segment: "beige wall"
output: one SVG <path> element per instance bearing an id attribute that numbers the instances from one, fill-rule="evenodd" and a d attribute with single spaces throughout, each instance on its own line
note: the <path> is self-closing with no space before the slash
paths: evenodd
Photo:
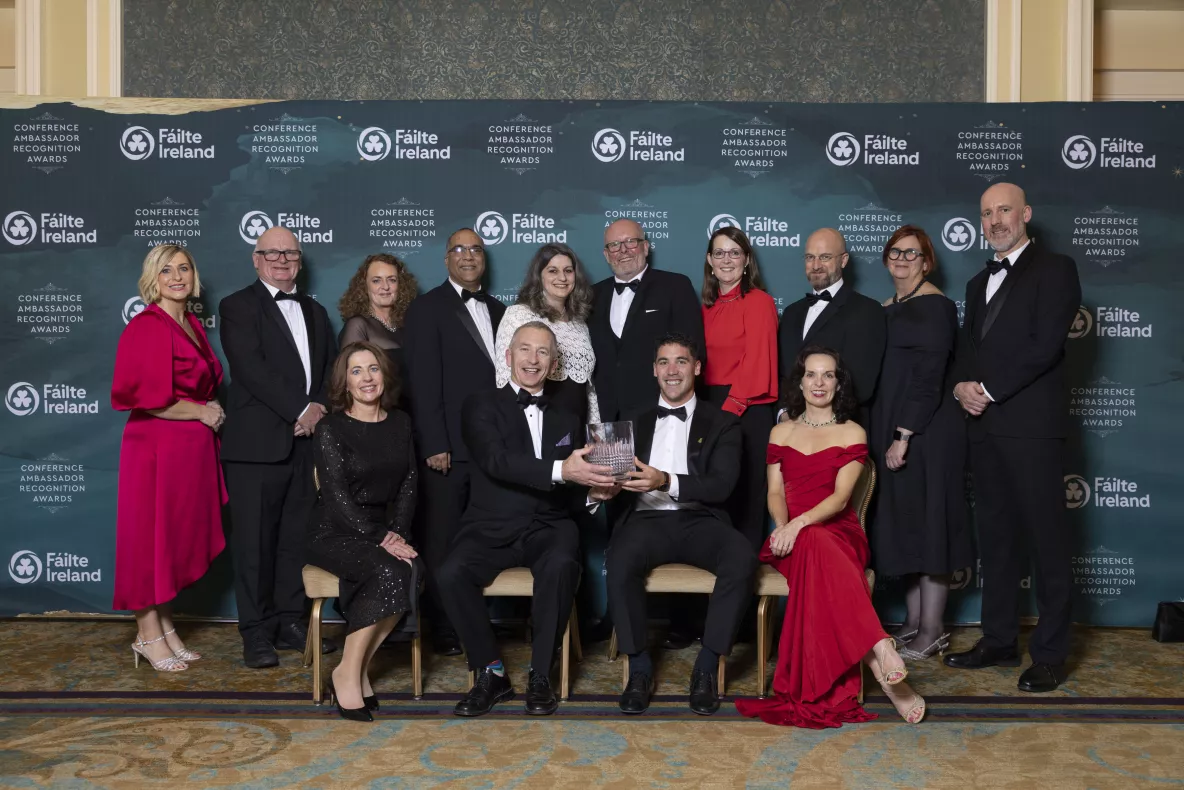
<path id="1" fill-rule="evenodd" d="M 86 96 L 87 35 L 87 0 L 53 0 L 42 4 L 42 39 L 41 43 L 42 65 L 42 94 L 58 96 Z"/>
<path id="2" fill-rule="evenodd" d="M 16 57 L 15 0 L 0 0 L 0 93 L 12 93 L 15 89 L 15 69 Z"/>
<path id="3" fill-rule="evenodd" d="M 1184 2 L 1181 7 L 1146 10 L 1126 8 L 1103 9 L 1098 12 L 1094 38 L 1095 98 L 1099 100 L 1173 100 L 1184 99 Z"/>

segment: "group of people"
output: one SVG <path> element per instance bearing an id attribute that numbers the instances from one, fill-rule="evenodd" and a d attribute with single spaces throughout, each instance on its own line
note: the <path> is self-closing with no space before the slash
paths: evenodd
<path id="1" fill-rule="evenodd" d="M 818 728 L 874 718 L 856 702 L 865 663 L 906 722 L 924 718 L 926 701 L 907 686 L 908 663 L 947 652 L 943 613 L 951 574 L 974 563 L 975 551 L 966 509 L 964 469 L 973 471 L 983 590 L 983 638 L 969 651 L 944 655 L 951 667 L 1018 666 L 1018 590 L 1033 546 L 1040 621 L 1028 644 L 1033 663 L 1018 679 L 1021 691 L 1049 691 L 1063 682 L 1069 645 L 1070 548 L 1060 496 L 1065 423 L 1064 342 L 1081 296 L 1075 265 L 1027 236 L 1031 210 L 1020 187 L 996 183 L 981 196 L 982 233 L 996 253 L 967 285 L 965 322 L 933 281 L 938 260 L 926 231 L 908 224 L 891 235 L 882 257 L 896 294 L 882 304 L 858 293 L 844 278 L 851 257 L 838 230 L 818 229 L 803 248 L 809 292 L 778 315 L 747 236 L 737 227 L 720 228 L 708 239 L 700 295 L 686 276 L 651 267 L 644 229 L 630 219 L 606 227 L 603 254 L 614 275 L 594 285 L 573 249 L 546 243 L 530 261 L 516 304 L 507 308 L 483 289 L 487 253 L 477 233 L 461 228 L 447 239 L 444 282 L 423 294 L 401 260 L 373 254 L 359 267 L 339 305 L 345 328 L 334 338 L 326 309 L 296 288 L 303 257 L 297 237 L 281 226 L 265 231 L 252 254 L 258 280 L 220 302 L 222 344 L 231 373 L 225 409 L 216 400 L 223 372 L 187 302 L 201 289 L 195 263 L 186 249 L 162 244 L 146 257 L 139 289 L 148 308 L 127 324 L 117 355 L 111 403 L 130 412 L 120 463 L 115 608 L 135 611 L 138 629 L 133 651 L 160 671 L 180 671 L 201 657 L 178 637 L 168 607 L 178 591 L 201 576 L 224 546 L 220 510 L 229 498 L 235 589 L 246 666 L 275 667 L 278 649 L 303 649 L 307 637 L 301 567 L 307 562 L 339 576 L 346 633 L 342 659 L 332 674 L 332 695 L 343 718 L 369 722 L 379 705 L 367 672 L 372 655 L 393 629 L 430 626 L 437 652 L 465 656 L 477 679 L 454 712 L 477 717 L 515 694 L 481 592 L 502 570 L 525 565 L 534 575 L 533 634 L 524 710 L 540 716 L 557 710 L 551 667 L 581 579 L 580 530 L 603 507 L 611 531 L 605 562 L 610 617 L 631 669 L 619 706 L 628 714 L 648 709 L 656 670 L 648 652 L 645 577 L 657 565 L 679 561 L 711 571 L 717 581 L 702 621 L 681 624 L 702 641 L 689 681 L 689 707 L 706 716 L 720 708 L 715 667 L 738 639 L 762 561 L 787 577 L 789 589 L 772 698 L 735 701 L 742 713 L 776 723 Z M 589 459 L 586 425 L 631 420 L 637 457 L 624 477 Z M 864 575 L 868 567 L 907 580 L 907 621 L 891 636 L 879 622 Z M 868 540 L 850 499 L 867 465 L 879 472 Z"/>

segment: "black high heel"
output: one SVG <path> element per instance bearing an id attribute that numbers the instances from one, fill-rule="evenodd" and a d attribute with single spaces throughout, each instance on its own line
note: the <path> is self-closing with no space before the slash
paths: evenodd
<path id="1" fill-rule="evenodd" d="M 373 722 L 373 717 L 368 709 L 365 705 L 361 708 L 348 709 L 341 706 L 340 702 L 337 698 L 333 684 L 332 677 L 329 681 L 330 701 L 334 705 L 342 718 L 350 721 L 367 722 Z"/>
<path id="2" fill-rule="evenodd" d="M 378 711 L 380 706 L 378 698 L 376 694 L 368 696 L 363 696 L 364 705 L 366 710 L 373 712 Z"/>

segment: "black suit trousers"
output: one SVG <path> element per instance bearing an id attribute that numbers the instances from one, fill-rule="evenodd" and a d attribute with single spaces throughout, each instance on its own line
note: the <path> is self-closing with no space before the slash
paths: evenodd
<path id="1" fill-rule="evenodd" d="M 459 637 L 471 669 L 479 670 L 500 658 L 495 637 L 482 591 L 501 571 L 515 567 L 530 567 L 534 578 L 532 604 L 533 636 L 531 666 L 536 672 L 549 677 L 557 646 L 568 621 L 581 571 L 579 556 L 579 532 L 574 522 L 568 521 L 550 525 L 535 521 L 514 542 L 503 546 L 492 546 L 475 537 L 463 537 L 457 540 L 438 572 L 438 583 L 442 603 Z"/>
<path id="2" fill-rule="evenodd" d="M 647 614 L 645 582 L 650 570 L 662 564 L 682 563 L 701 568 L 715 574 L 717 578 L 708 606 L 702 641 L 704 646 L 721 655 L 729 654 L 745 611 L 750 603 L 758 561 L 756 553 L 745 536 L 705 510 L 638 511 L 613 533 L 606 555 L 607 586 L 609 606 L 622 652 L 634 656 L 647 649 Z"/>
<path id="3" fill-rule="evenodd" d="M 442 608 L 438 578 L 439 568 L 449 553 L 449 548 L 469 499 L 470 489 L 470 462 L 453 462 L 447 475 L 431 469 L 424 463 L 420 468 L 420 496 L 416 529 L 418 533 L 416 545 L 422 553 L 425 564 L 428 569 L 427 584 L 430 597 L 425 603 L 430 609 L 435 622 L 428 622 L 436 633 L 453 631 L 447 614 Z"/>
<path id="4" fill-rule="evenodd" d="M 279 463 L 224 462 L 229 499 L 236 599 L 241 635 L 260 634 L 274 642 L 278 626 L 304 620 L 306 601 L 301 571 L 306 559 L 305 547 L 311 514 L 316 501 L 311 440 L 296 438 L 288 459 Z"/>
<path id="5" fill-rule="evenodd" d="M 1033 661 L 1061 665 L 1068 657 L 1072 601 L 1071 535 L 1065 515 L 1063 471 L 1064 439 L 1003 437 L 989 434 L 969 442 L 983 583 L 982 622 L 984 637 L 992 647 L 1016 647 L 1019 629 L 1020 583 L 1031 567 L 1029 546 L 1035 561 L 1034 581 L 1039 619 L 1028 646 Z"/>

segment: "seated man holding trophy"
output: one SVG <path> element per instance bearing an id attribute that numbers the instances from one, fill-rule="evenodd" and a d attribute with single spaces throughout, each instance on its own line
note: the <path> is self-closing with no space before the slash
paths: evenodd
<path id="1" fill-rule="evenodd" d="M 716 672 L 719 657 L 729 653 L 750 600 L 758 559 L 749 541 L 731 525 L 725 505 L 737 481 L 741 458 L 742 436 L 738 418 L 695 396 L 695 380 L 701 370 L 701 353 L 694 339 L 674 332 L 659 339 L 652 368 L 661 392 L 656 407 L 639 415 L 634 427 L 636 469 L 627 473 L 625 480 L 610 488 L 593 487 L 589 498 L 621 497 L 619 512 L 605 558 L 609 607 L 622 651 L 630 656 L 630 676 L 619 703 L 622 712 L 636 714 L 646 711 L 654 690 L 653 664 L 647 651 L 646 577 L 654 567 L 669 563 L 685 563 L 714 573 L 717 579 L 707 612 L 701 650 L 690 677 L 690 710 L 701 715 L 712 715 L 720 706 Z"/>
<path id="2" fill-rule="evenodd" d="M 571 512 L 585 503 L 585 486 L 611 492 L 614 481 L 610 468 L 588 464 L 579 416 L 548 404 L 543 385 L 558 359 L 555 334 L 542 322 L 530 321 L 517 328 L 505 353 L 511 381 L 501 389 L 472 394 L 462 409 L 462 433 L 476 468 L 472 471 L 471 496 L 448 555 L 437 572 L 443 607 L 456 629 L 470 668 L 478 674 L 475 684 L 455 708 L 455 715 L 470 717 L 486 714 L 496 703 L 513 698 L 514 688 L 501 661 L 482 591 L 503 569 L 526 566 L 533 572 L 533 643 L 525 706 L 527 714 L 548 715 L 559 705 L 549 679 L 557 645 L 567 623 L 580 575 L 579 532 Z"/>

